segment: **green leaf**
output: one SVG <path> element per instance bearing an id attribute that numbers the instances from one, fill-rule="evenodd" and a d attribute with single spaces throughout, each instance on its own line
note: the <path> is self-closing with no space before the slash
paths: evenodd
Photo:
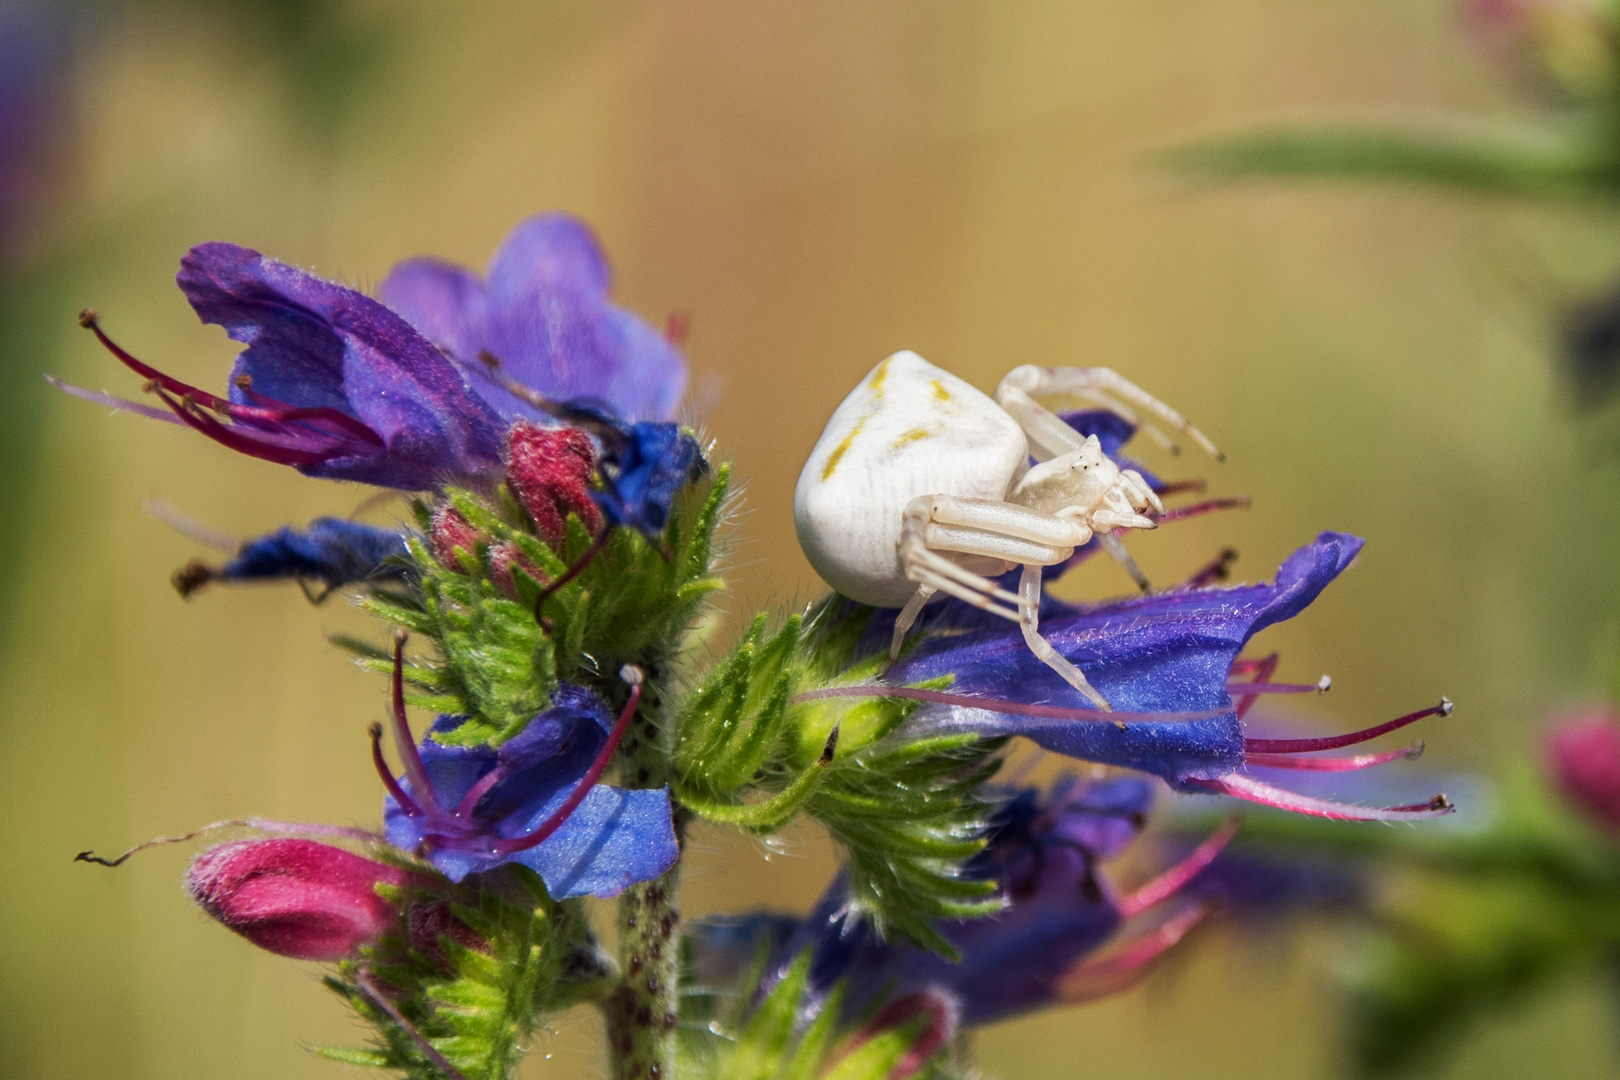
<path id="1" fill-rule="evenodd" d="M 1479 193 L 1540 196 L 1611 192 L 1620 186 L 1620 176 L 1575 139 L 1549 140 L 1539 133 L 1465 129 L 1455 124 L 1404 127 L 1344 122 L 1268 128 L 1185 144 L 1157 154 L 1153 160 L 1160 168 L 1198 180 L 1225 181 L 1276 178 L 1365 178 L 1442 186 Z"/>

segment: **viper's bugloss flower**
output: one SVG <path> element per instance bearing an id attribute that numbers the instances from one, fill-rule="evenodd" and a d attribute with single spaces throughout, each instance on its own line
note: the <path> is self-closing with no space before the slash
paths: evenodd
<path id="1" fill-rule="evenodd" d="M 406 572 L 405 533 L 399 529 L 382 528 L 339 518 L 321 517 L 302 529 L 287 527 L 243 543 L 235 556 L 217 568 L 196 560 L 174 574 L 174 585 L 186 597 L 208 582 L 219 581 L 230 583 L 284 580 L 321 583 L 328 591 L 352 584 L 402 578 Z"/>
<path id="2" fill-rule="evenodd" d="M 480 358 L 492 358 L 506 376 L 551 402 L 590 401 L 629 421 L 665 420 L 672 416 L 684 393 L 687 375 L 681 354 L 664 336 L 634 315 L 609 303 L 613 277 L 604 254 L 587 225 L 568 214 L 546 213 L 530 217 L 513 228 L 495 254 L 483 279 L 469 269 L 432 258 L 416 258 L 395 265 L 379 289 L 381 299 L 479 378 Z M 523 395 L 514 395 L 501 380 L 484 375 L 478 389 L 506 420 L 541 420 L 546 414 Z"/>
<path id="3" fill-rule="evenodd" d="M 386 838 L 395 846 L 424 856 L 453 882 L 510 863 L 520 863 L 539 873 L 554 900 L 587 895 L 610 897 L 667 871 L 678 856 L 668 788 L 628 790 L 596 782 L 608 764 L 639 699 L 639 684 L 616 724 L 606 704 L 590 691 L 565 683 L 559 687 L 551 707 L 532 719 L 519 734 L 495 748 L 446 745 L 433 737 L 459 726 L 462 717 L 440 717 L 417 746 L 412 743 L 404 718 L 399 669 L 395 666 L 395 731 L 405 764 L 405 776 L 397 781 L 381 758 L 380 728 L 373 727 L 373 759 L 389 792 L 384 808 Z"/>
<path id="4" fill-rule="evenodd" d="M 1313 758 L 1300 755 L 1354 745 L 1428 716 L 1450 714 L 1450 701 L 1353 734 L 1315 739 L 1246 738 L 1241 717 L 1261 694 L 1316 691 L 1326 684 L 1270 684 L 1278 659 L 1239 660 L 1239 652 L 1257 632 L 1303 611 L 1357 556 L 1364 541 L 1344 533 L 1326 532 L 1283 562 L 1273 582 L 1229 587 L 1186 587 L 1094 606 L 1053 605 L 1040 624 L 1041 635 L 1083 671 L 1116 711 L 1101 713 L 1055 677 L 1029 649 L 1017 625 L 961 613 L 966 604 L 945 605 L 926 622 L 932 633 L 890 670 L 885 681 L 898 687 L 949 676 L 950 692 L 854 687 L 814 691 L 802 697 L 882 694 L 920 698 L 926 702 L 911 723 L 913 732 L 972 731 L 988 736 L 1019 735 L 1061 755 L 1153 773 L 1179 789 L 1214 791 L 1308 814 L 1357 819 L 1413 819 L 1451 811 L 1443 796 L 1424 804 L 1377 809 L 1352 806 L 1286 792 L 1243 772 L 1246 766 L 1327 771 L 1364 768 L 1412 755 L 1411 749 L 1347 758 Z"/>
<path id="5" fill-rule="evenodd" d="M 398 315 L 365 295 L 235 245 L 215 242 L 196 246 L 183 259 L 177 281 L 203 322 L 221 324 L 232 338 L 247 344 L 234 364 L 227 399 L 185 384 L 139 361 L 108 338 L 90 311 L 80 318 L 120 360 L 144 378 L 169 411 L 65 386 L 78 396 L 155 418 L 183 423 L 241 453 L 296 467 L 307 475 L 409 490 L 428 490 L 449 481 L 476 482 L 500 472 L 504 421 L 471 389 L 461 371 Z"/>
<path id="6" fill-rule="evenodd" d="M 213 918 L 260 947 L 277 954 L 303 960 L 334 961 L 356 957 L 358 950 L 399 927 L 399 911 L 377 893 L 377 886 L 403 887 L 410 878 L 404 870 L 357 856 L 341 848 L 304 839 L 282 838 L 233 842 L 206 851 L 192 864 L 186 883 L 193 897 Z"/>
<path id="7" fill-rule="evenodd" d="M 1609 704 L 1599 704 L 1565 713 L 1555 719 L 1545 737 L 1545 756 L 1547 771 L 1564 796 L 1605 828 L 1620 832 L 1620 714 Z"/>
<path id="8" fill-rule="evenodd" d="M 882 940 L 851 906 L 841 878 L 790 935 L 779 917 L 759 915 L 698 925 L 694 931 L 694 967 L 711 979 L 738 968 L 737 958 L 765 943 L 771 946 L 765 989 L 786 973 L 796 957 L 809 950 L 811 998 L 819 1003 L 840 982 L 845 983 L 844 1013 L 858 1017 L 883 1000 L 928 991 L 944 992 L 954 1000 L 963 1025 L 988 1023 L 1060 1001 L 1090 999 L 1142 974 L 1144 967 L 1188 931 L 1205 910 L 1190 904 L 1108 961 L 1088 960 L 1130 921 L 1172 898 L 1214 858 L 1231 834 L 1224 830 L 1163 876 L 1121 896 L 1099 869 L 1099 862 L 1120 852 L 1141 830 L 1153 800 L 1152 783 L 1133 777 L 1083 783 L 1071 777 L 1044 793 L 1030 788 L 1007 795 L 992 819 L 987 847 L 964 868 L 969 878 L 998 881 L 1005 905 L 1001 912 L 984 918 L 940 921 L 937 928 L 961 954 L 958 962 L 910 945 Z"/>

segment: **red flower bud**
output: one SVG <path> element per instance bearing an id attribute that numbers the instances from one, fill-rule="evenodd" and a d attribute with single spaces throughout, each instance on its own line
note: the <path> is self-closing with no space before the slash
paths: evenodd
<path id="1" fill-rule="evenodd" d="M 446 568 L 459 572 L 462 566 L 455 554 L 458 549 L 474 555 L 481 535 L 460 512 L 447 504 L 439 508 L 433 515 L 431 541 L 434 555 Z"/>
<path id="2" fill-rule="evenodd" d="M 355 956 L 358 949 L 398 926 L 398 911 L 375 892 L 378 884 L 401 886 L 411 877 L 405 871 L 357 856 L 337 847 L 302 839 L 272 839 L 230 843 L 207 851 L 194 862 L 187 877 L 188 890 L 212 917 L 263 949 L 296 959 L 334 961 Z"/>
<path id="3" fill-rule="evenodd" d="M 602 513 L 591 495 L 589 482 L 595 467 L 595 449 L 588 435 L 577 428 L 544 428 L 520 421 L 511 429 L 509 446 L 508 483 L 533 520 L 538 531 L 555 547 L 566 537 L 566 517 L 571 512 L 577 515 L 593 535 L 602 528 Z"/>
<path id="4" fill-rule="evenodd" d="M 501 544 L 490 551 L 490 578 L 506 595 L 516 598 L 517 593 L 513 575 L 514 566 L 520 568 L 537 582 L 543 585 L 549 581 L 548 577 L 541 571 L 512 544 Z"/>
<path id="5" fill-rule="evenodd" d="M 1546 759 L 1549 772 L 1565 796 L 1610 830 L 1620 832 L 1620 715 L 1611 705 L 1601 704 L 1569 711 L 1555 720 L 1545 740 Z"/>

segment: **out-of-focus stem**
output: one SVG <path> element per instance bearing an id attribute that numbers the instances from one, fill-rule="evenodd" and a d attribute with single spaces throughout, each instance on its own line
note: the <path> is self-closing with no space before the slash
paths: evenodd
<path id="1" fill-rule="evenodd" d="M 659 879 L 633 886 L 621 896 L 619 904 L 619 982 L 603 1005 L 607 1026 L 612 1080 L 670 1080 L 674 1077 L 678 999 L 679 949 L 677 895 L 680 861 Z M 624 783 L 631 788 L 655 787 L 667 783 L 672 750 L 654 716 L 661 703 L 661 672 L 649 670 L 641 707 L 620 748 Z M 682 815 L 676 811 L 677 842 L 684 843 Z"/>

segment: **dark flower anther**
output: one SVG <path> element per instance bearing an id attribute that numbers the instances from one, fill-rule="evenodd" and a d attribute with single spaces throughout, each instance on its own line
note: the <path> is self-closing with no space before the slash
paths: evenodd
<path id="1" fill-rule="evenodd" d="M 514 861 L 540 874 L 554 900 L 586 895 L 615 896 L 631 885 L 657 877 L 674 864 L 677 852 L 668 788 L 629 790 L 598 783 L 634 714 L 640 695 L 639 672 L 626 668 L 631 694 L 616 723 L 602 700 L 584 688 L 562 683 L 550 708 L 533 718 L 519 734 L 499 746 L 458 747 L 438 742 L 433 735 L 453 730 L 460 717 L 440 717 L 418 746 L 412 739 L 404 711 L 401 645 L 396 645 L 393 714 L 397 747 L 405 766 L 405 776 L 397 780 L 382 758 L 380 724 L 372 728 L 373 760 L 389 793 L 384 810 L 386 837 L 397 848 L 418 852 L 454 882 Z"/>
<path id="2" fill-rule="evenodd" d="M 282 838 L 229 843 L 206 851 L 192 864 L 186 883 L 193 897 L 219 922 L 264 949 L 298 960 L 332 961 L 357 958 L 359 950 L 400 927 L 399 911 L 377 893 L 378 886 L 404 887 L 410 877 L 404 870 L 357 856 L 341 848 L 304 839 Z"/>

